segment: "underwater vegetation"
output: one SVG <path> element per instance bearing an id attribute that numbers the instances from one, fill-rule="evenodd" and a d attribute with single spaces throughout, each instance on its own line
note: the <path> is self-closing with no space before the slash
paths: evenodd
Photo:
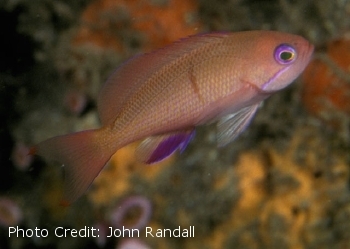
<path id="1" fill-rule="evenodd" d="M 61 0 L 6 0 L 0 2 L 0 17 L 4 39 L 0 39 L 2 59 L 0 63 L 0 119 L 5 121 L 0 123 L 0 248 L 255 248 L 322 248 L 350 248 L 350 187 L 349 65 L 350 1 L 282 0 L 224 0 L 220 1 L 204 0 L 79 0 L 75 1 Z M 303 74 L 290 86 L 266 100 L 249 126 L 236 140 L 225 147 L 217 148 L 217 126 L 209 124 L 198 129 L 195 137 L 180 156 L 176 153 L 165 160 L 153 165 L 141 164 L 134 155 L 139 142 L 135 142 L 117 151 L 86 193 L 69 207 L 61 207 L 64 173 L 60 164 L 45 161 L 38 157 L 28 157 L 28 150 L 34 145 L 51 137 L 100 127 L 97 104 L 98 95 L 103 84 L 115 68 L 132 56 L 160 48 L 189 35 L 218 31 L 238 32 L 246 30 L 275 30 L 303 36 L 315 46 L 315 55 Z M 173 229 L 194 227 L 194 237 L 146 237 L 146 226 L 156 230 Z M 111 228 L 120 230 L 120 224 L 126 228 L 137 224 L 141 237 L 108 237 Z M 28 235 L 38 227 L 42 232 L 32 236 L 9 236 L 9 225 L 27 231 Z M 73 237 L 71 231 L 99 229 L 101 237 Z M 54 236 L 57 227 L 68 230 L 68 237 Z"/>

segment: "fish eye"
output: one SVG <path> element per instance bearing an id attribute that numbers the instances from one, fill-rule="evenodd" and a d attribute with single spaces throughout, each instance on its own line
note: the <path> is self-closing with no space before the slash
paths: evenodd
<path id="1" fill-rule="evenodd" d="M 289 64 L 293 62 L 296 58 L 296 52 L 294 48 L 290 45 L 286 44 L 281 44 L 275 49 L 274 54 L 275 59 L 278 63 L 283 64 Z"/>

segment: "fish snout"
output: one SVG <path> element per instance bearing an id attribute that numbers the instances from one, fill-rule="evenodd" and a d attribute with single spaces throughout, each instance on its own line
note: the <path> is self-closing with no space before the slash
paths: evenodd
<path id="1" fill-rule="evenodd" d="M 305 61 L 306 66 L 309 62 L 313 54 L 314 50 L 314 45 L 308 41 L 306 41 L 307 43 L 305 47 L 307 48 L 305 49 L 303 49 L 302 52 L 301 56 L 303 61 Z"/>

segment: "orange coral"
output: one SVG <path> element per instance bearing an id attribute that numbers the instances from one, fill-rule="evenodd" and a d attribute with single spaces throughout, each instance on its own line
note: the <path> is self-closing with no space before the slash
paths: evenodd
<path id="1" fill-rule="evenodd" d="M 325 118 L 327 116 L 332 116 L 334 111 L 350 115 L 350 46 L 350 39 L 343 39 L 334 41 L 328 44 L 327 50 L 326 54 L 319 54 L 310 64 L 305 71 L 303 75 L 304 84 L 303 88 L 302 99 L 304 104 L 309 111 L 319 117 Z"/>
<path id="2" fill-rule="evenodd" d="M 132 31 L 135 31 L 143 37 L 145 42 L 143 48 L 147 50 L 159 47 L 178 39 L 195 33 L 200 26 L 199 22 L 193 21 L 191 17 L 197 10 L 197 4 L 195 0 L 186 1 L 180 0 L 170 0 L 160 4 L 152 3 L 152 1 L 140 0 L 98 0 L 91 3 L 82 14 L 81 21 L 82 25 L 77 34 L 73 40 L 74 45 L 89 43 L 106 48 L 111 48 L 118 51 L 122 49 L 122 44 L 124 37 Z"/>

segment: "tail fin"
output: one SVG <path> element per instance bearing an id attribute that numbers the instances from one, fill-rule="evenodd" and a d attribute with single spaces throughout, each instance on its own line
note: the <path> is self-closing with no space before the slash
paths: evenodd
<path id="1" fill-rule="evenodd" d="M 63 203 L 67 204 L 72 202 L 81 196 L 86 191 L 113 154 L 117 148 L 106 143 L 105 137 L 101 129 L 97 130 L 89 130 L 51 138 L 40 143 L 36 146 L 31 151 L 38 155 L 43 157 L 47 160 L 57 161 L 63 164 L 65 173 L 64 194 L 64 198 Z"/>

